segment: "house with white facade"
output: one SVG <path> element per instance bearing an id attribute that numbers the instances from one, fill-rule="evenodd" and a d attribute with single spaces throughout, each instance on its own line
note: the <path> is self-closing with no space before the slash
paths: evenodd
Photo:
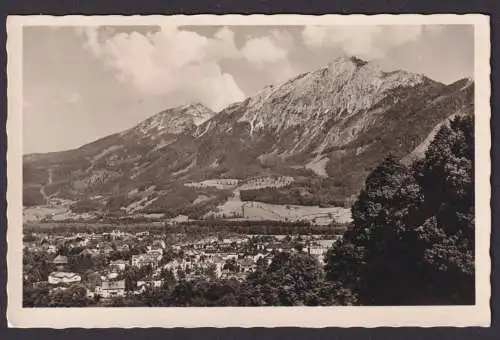
<path id="1" fill-rule="evenodd" d="M 246 273 L 254 271 L 255 267 L 255 263 L 252 258 L 243 258 L 245 259 L 238 260 L 237 263 L 239 265 L 240 269 L 241 272 Z"/>
<path id="2" fill-rule="evenodd" d="M 152 280 L 148 281 L 137 281 L 137 287 L 140 288 L 144 286 L 145 287 L 159 288 L 162 286 L 163 282 L 163 280 Z"/>
<path id="3" fill-rule="evenodd" d="M 53 260 L 53 264 L 58 268 L 56 269 L 60 272 L 63 272 L 65 268 L 68 264 L 68 258 L 65 256 L 59 255 Z"/>
<path id="4" fill-rule="evenodd" d="M 161 259 L 163 255 L 163 248 L 152 248 L 147 250 L 146 254 L 153 256 L 156 256 L 158 259 L 158 261 L 161 260 Z"/>
<path id="5" fill-rule="evenodd" d="M 131 260 L 132 266 L 137 267 L 142 267 L 148 265 L 155 267 L 157 266 L 159 261 L 162 259 L 162 255 L 157 252 L 154 252 L 150 253 L 137 255 L 133 255 Z"/>
<path id="6" fill-rule="evenodd" d="M 124 244 L 120 246 L 116 249 L 119 251 L 124 252 L 129 250 L 130 248 L 128 244 Z"/>
<path id="7" fill-rule="evenodd" d="M 119 281 L 103 281 L 101 285 L 96 287 L 95 294 L 100 296 L 103 298 L 110 298 L 114 297 L 123 296 L 125 295 L 125 283 L 124 279 Z"/>
<path id="8" fill-rule="evenodd" d="M 221 256 L 226 260 L 237 260 L 239 256 L 237 253 L 228 253 Z"/>
<path id="9" fill-rule="evenodd" d="M 69 272 L 53 272 L 49 274 L 48 279 L 49 284 L 57 285 L 58 284 L 65 284 L 76 283 L 81 281 L 81 276 L 75 273 Z"/>
<path id="10" fill-rule="evenodd" d="M 122 271 L 124 271 L 126 268 L 128 264 L 128 261 L 123 260 L 119 259 L 120 260 L 112 261 L 110 262 L 109 266 L 111 270 Z"/>

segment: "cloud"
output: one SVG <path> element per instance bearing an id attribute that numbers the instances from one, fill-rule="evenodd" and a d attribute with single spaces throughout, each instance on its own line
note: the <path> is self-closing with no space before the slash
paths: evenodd
<path id="1" fill-rule="evenodd" d="M 266 35 L 246 38 L 241 48 L 236 47 L 235 34 L 229 27 L 220 28 L 212 37 L 203 36 L 195 32 L 181 29 L 174 26 L 161 26 L 157 32 L 141 33 L 135 32 L 119 33 L 106 27 L 87 27 L 77 28 L 76 33 L 83 37 L 86 48 L 103 61 L 110 69 L 114 70 L 119 80 L 132 86 L 145 95 L 170 95 L 175 97 L 178 102 L 187 103 L 200 102 L 215 110 L 219 110 L 231 103 L 244 99 L 244 95 L 232 75 L 223 71 L 220 64 L 226 60 L 238 61 L 241 68 L 248 68 L 249 72 L 254 72 L 256 68 L 274 82 L 283 80 L 293 75 L 294 71 L 289 61 L 289 54 L 295 47 L 294 39 L 287 31 L 273 30 Z"/>
<path id="2" fill-rule="evenodd" d="M 77 33 L 84 37 L 86 47 L 97 57 L 102 59 L 108 67 L 115 71 L 120 80 L 131 85 L 145 95 L 174 95 L 179 102 L 200 102 L 218 111 L 229 104 L 243 99 L 244 95 L 231 75 L 222 71 L 219 63 L 224 59 L 235 58 L 239 57 L 240 53 L 235 45 L 233 32 L 227 28 L 223 28 L 216 32 L 213 38 L 208 38 L 191 31 L 182 30 L 174 26 L 162 26 L 157 32 L 141 34 L 136 32 L 115 34 L 96 27 L 80 28 Z"/>
<path id="3" fill-rule="evenodd" d="M 259 70 L 265 72 L 265 77 L 275 82 L 279 82 L 287 79 L 295 74 L 295 70 L 290 61 L 290 54 L 295 48 L 294 38 L 287 32 L 279 30 L 273 30 L 267 35 L 256 37 L 247 37 L 246 41 L 241 49 L 241 55 L 250 66 Z"/>
<path id="4" fill-rule="evenodd" d="M 279 31 L 273 31 L 270 35 L 266 36 L 248 38 L 241 50 L 243 56 L 248 62 L 258 64 L 269 63 L 286 60 L 289 52 L 289 50 L 293 43 L 289 35 Z"/>
<path id="5" fill-rule="evenodd" d="M 375 59 L 383 57 L 390 51 L 396 47 L 416 40 L 421 36 L 424 26 L 418 25 L 409 25 L 405 26 L 306 26 L 302 32 L 302 38 L 303 42 L 306 46 L 315 48 L 326 47 L 331 47 L 338 48 L 347 54 L 369 59 Z"/>
<path id="6" fill-rule="evenodd" d="M 248 41 L 245 45 L 242 50 L 243 55 L 249 62 L 254 63 L 265 63 L 278 61 L 286 58 L 287 54 L 286 50 L 274 44 L 269 37 L 260 37 L 258 38 L 254 38 Z"/>
<path id="7" fill-rule="evenodd" d="M 84 27 L 75 27 L 75 32 L 79 35 L 85 37 L 85 47 L 91 51 L 97 56 L 101 55 L 102 51 L 101 44 L 99 40 L 99 27 L 95 26 L 88 26 Z"/>

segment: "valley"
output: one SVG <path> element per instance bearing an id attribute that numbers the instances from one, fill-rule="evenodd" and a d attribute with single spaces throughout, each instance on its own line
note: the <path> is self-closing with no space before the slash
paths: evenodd
<path id="1" fill-rule="evenodd" d="M 238 220 L 294 222 L 303 221 L 315 225 L 350 222 L 350 208 L 362 187 L 367 175 L 390 153 L 400 160 L 421 158 L 439 126 L 453 116 L 470 114 L 473 110 L 474 83 L 468 78 L 446 85 L 423 76 L 403 71 L 385 72 L 375 63 L 354 58 L 340 57 L 316 71 L 303 74 L 282 83 L 266 87 L 251 97 L 215 112 L 199 104 L 186 105 L 162 111 L 129 129 L 106 137 L 76 149 L 58 152 L 25 155 L 23 162 L 23 213 L 25 222 L 122 220 L 135 219 L 158 221 Z"/>
<path id="2" fill-rule="evenodd" d="M 203 219 L 219 219 L 233 221 L 242 221 L 246 220 L 257 221 L 277 221 L 285 223 L 306 222 L 315 225 L 328 225 L 334 222 L 339 223 L 347 223 L 351 221 L 349 209 L 338 207 L 327 207 L 296 205 L 290 205 L 270 204 L 257 201 L 241 201 L 240 190 L 254 190 L 266 188 L 282 188 L 294 181 L 292 177 L 258 177 L 242 181 L 235 179 L 215 179 L 198 182 L 184 183 L 187 188 L 213 188 L 217 190 L 231 190 L 231 196 L 227 200 L 216 206 L 201 217 Z M 24 208 L 24 219 L 27 223 L 57 221 L 79 221 L 86 220 L 91 221 L 102 220 L 103 214 L 99 211 L 75 212 L 73 207 L 76 201 L 51 199 L 47 196 L 47 204 Z M 122 208 L 125 218 L 148 220 L 163 220 L 169 223 L 181 221 L 190 222 L 190 217 L 180 214 L 169 219 L 162 213 L 147 214 L 141 212 L 158 199 L 154 185 L 145 189 L 141 198 Z M 216 196 L 198 195 L 192 203 L 193 207 L 212 201 Z M 129 197 L 142 194 L 135 189 L 128 193 Z M 103 196 L 92 197 L 93 201 L 103 200 Z"/>

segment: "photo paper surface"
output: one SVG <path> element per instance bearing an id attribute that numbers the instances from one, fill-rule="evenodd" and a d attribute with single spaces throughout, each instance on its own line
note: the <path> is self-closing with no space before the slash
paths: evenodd
<path id="1" fill-rule="evenodd" d="M 8 85 L 8 321 L 12 327 L 268 327 L 489 326 L 490 322 L 490 60 L 489 17 L 481 15 L 324 15 L 178 16 L 16 16 L 7 18 Z"/>

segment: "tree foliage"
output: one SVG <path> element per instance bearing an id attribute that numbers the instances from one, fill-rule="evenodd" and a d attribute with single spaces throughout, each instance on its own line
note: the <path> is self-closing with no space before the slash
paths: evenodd
<path id="1" fill-rule="evenodd" d="M 344 239 L 330 250 L 326 267 L 328 278 L 353 289 L 362 304 L 374 305 L 453 304 L 474 304 L 474 183 L 473 179 L 474 143 L 473 117 L 457 117 L 449 124 L 442 127 L 427 150 L 424 158 L 406 168 L 390 156 L 367 177 L 366 183 L 352 209 L 354 227 L 344 235 Z"/>

